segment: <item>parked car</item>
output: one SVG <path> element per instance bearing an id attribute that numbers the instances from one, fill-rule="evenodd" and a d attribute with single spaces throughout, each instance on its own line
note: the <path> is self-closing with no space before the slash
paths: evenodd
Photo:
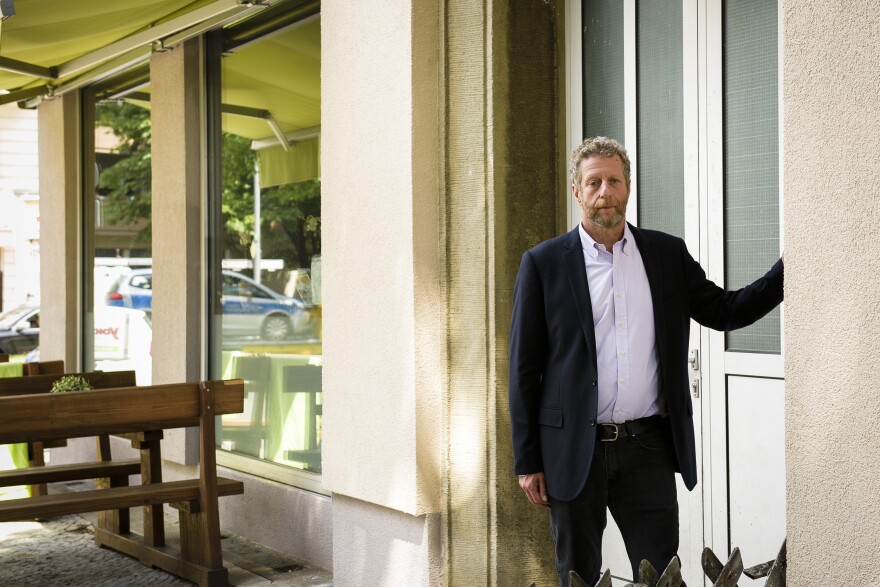
<path id="1" fill-rule="evenodd" d="M 309 305 L 299 299 L 282 295 L 244 275 L 230 270 L 223 270 L 221 304 L 223 337 L 260 337 L 266 340 L 278 341 L 297 336 L 311 336 L 315 330 L 316 319 Z M 106 303 L 111 306 L 125 307 L 150 311 L 152 307 L 152 269 L 135 269 L 118 277 L 107 292 Z"/>
<path id="2" fill-rule="evenodd" d="M 38 346 L 39 340 L 39 306 L 21 305 L 0 315 L 0 353 L 12 355 L 17 354 L 26 354 Z"/>

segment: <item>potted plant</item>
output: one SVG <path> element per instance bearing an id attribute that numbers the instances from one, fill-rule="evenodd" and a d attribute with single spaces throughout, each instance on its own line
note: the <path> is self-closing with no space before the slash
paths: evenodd
<path id="1" fill-rule="evenodd" d="M 62 393 L 72 391 L 89 390 L 94 389 L 84 377 L 77 375 L 65 375 L 54 382 L 51 389 L 51 393 Z"/>

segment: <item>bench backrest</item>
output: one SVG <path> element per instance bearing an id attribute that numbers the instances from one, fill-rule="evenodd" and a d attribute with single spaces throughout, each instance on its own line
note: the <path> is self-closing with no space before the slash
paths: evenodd
<path id="1" fill-rule="evenodd" d="M 64 375 L 63 371 L 61 374 L 49 374 L 29 375 L 17 377 L 0 378 L 0 397 L 20 395 L 30 395 L 38 393 L 49 393 L 54 382 Z M 93 372 L 68 374 L 66 375 L 80 375 L 90 383 L 94 389 L 99 389 L 125 387 L 131 387 L 136 385 L 136 378 L 135 371 L 102 372 L 97 371 Z"/>
<path id="2" fill-rule="evenodd" d="M 0 444 L 5 443 L 45 440 L 196 426 L 202 423 L 201 418 L 244 411 L 244 382 L 240 380 L 225 380 L 96 390 L 0 397 Z M 204 405 L 201 399 L 203 385 L 208 391 Z"/>

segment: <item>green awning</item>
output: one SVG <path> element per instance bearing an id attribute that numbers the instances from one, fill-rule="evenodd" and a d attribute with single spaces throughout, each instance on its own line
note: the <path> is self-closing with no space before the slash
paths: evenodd
<path id="1" fill-rule="evenodd" d="M 205 6 L 214 5 L 219 9 L 235 2 L 219 3 L 215 0 L 14 0 L 16 14 L 3 23 L 0 41 L 0 58 L 46 68 L 57 67 L 95 51 Z M 36 76 L 0 70 L 0 89 L 8 90 L 42 84 L 46 81 Z"/>
<path id="2" fill-rule="evenodd" d="M 265 188 L 297 182 L 309 179 L 320 178 L 320 139 L 316 138 L 295 143 L 286 151 L 280 146 L 265 149 L 258 151 L 258 155 L 260 167 L 260 187 Z"/>
<path id="3" fill-rule="evenodd" d="M 149 56 L 150 38 L 158 38 L 167 43 L 186 35 L 240 22 L 243 16 L 256 16 L 287 7 L 291 10 L 310 4 L 304 0 L 278 0 L 271 9 L 243 5 L 237 0 L 14 0 L 16 15 L 2 23 L 0 43 L 0 90 L 9 90 L 6 102 L 47 94 L 46 85 L 63 92 L 66 84 L 86 83 L 81 76 L 131 70 L 133 63 L 144 63 Z M 311 16 L 261 39 L 232 47 L 222 61 L 222 101 L 225 108 L 223 116 L 223 130 L 256 141 L 273 140 L 284 134 L 307 130 L 307 140 L 292 143 L 287 151 L 280 146 L 259 149 L 263 182 L 266 187 L 320 176 L 318 139 L 313 138 L 320 127 L 320 20 Z M 138 90 L 140 97 L 130 96 L 133 101 L 149 99 L 147 86 Z"/>

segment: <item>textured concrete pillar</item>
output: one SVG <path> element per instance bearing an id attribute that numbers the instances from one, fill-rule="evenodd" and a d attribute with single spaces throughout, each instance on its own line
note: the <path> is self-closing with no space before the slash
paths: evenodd
<path id="1" fill-rule="evenodd" d="M 81 143 L 80 118 L 80 97 L 78 92 L 71 92 L 54 99 L 42 102 L 38 108 L 38 144 L 40 167 L 40 263 L 41 315 L 40 352 L 42 360 L 64 359 L 67 370 L 73 371 L 79 369 L 80 272 L 80 255 L 82 239 L 80 219 L 81 203 L 80 147 Z"/>
<path id="2" fill-rule="evenodd" d="M 193 39 L 151 57 L 152 188 L 153 309 L 152 314 L 153 340 L 153 383 L 200 380 L 203 346 L 201 309 L 202 287 L 201 264 L 202 222 L 201 115 L 202 60 L 201 40 Z M 187 464 L 196 463 L 198 449 L 196 429 L 166 432 L 164 457 Z"/>
<path id="3" fill-rule="evenodd" d="M 783 82 L 784 196 L 786 283 L 785 336 L 788 584 L 800 587 L 877 584 L 876 560 L 880 547 L 880 509 L 877 505 L 880 404 L 875 400 L 880 390 L 880 278 L 880 198 L 877 194 L 880 176 L 877 154 L 880 150 L 880 76 L 876 73 L 880 55 L 880 14 L 871 3 L 784 0 L 784 61 Z"/>
<path id="4" fill-rule="evenodd" d="M 513 287 L 522 251 L 555 234 L 558 225 L 561 163 L 558 61 L 561 43 L 558 34 L 562 19 L 554 2 L 451 1 L 447 3 L 447 187 L 449 311 L 449 458 L 447 520 L 449 585 L 519 585 L 535 580 L 543 586 L 555 582 L 553 555 L 547 512 L 527 504 L 513 471 L 507 396 L 508 339 Z"/>

